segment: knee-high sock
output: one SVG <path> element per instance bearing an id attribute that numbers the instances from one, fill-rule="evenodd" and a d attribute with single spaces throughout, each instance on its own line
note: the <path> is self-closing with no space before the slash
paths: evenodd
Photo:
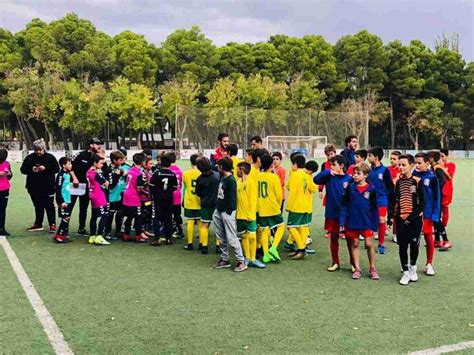
<path id="1" fill-rule="evenodd" d="M 257 260 L 256 259 L 257 241 L 257 238 L 256 233 L 247 233 L 248 240 L 249 244 L 249 259 L 253 261 Z"/>
<path id="2" fill-rule="evenodd" d="M 434 238 L 433 233 L 425 233 L 424 236 L 426 244 L 427 262 L 425 263 L 430 264 L 434 263 L 433 262 L 434 255 L 435 251 L 434 242 Z"/>
<path id="3" fill-rule="evenodd" d="M 330 249 L 331 253 L 332 261 L 334 263 L 340 264 L 339 255 L 339 233 L 331 233 L 330 245 Z"/>
<path id="4" fill-rule="evenodd" d="M 349 254 L 350 264 L 354 266 L 355 266 L 355 264 L 353 254 L 353 249 L 352 244 L 353 246 L 353 242 L 350 238 L 346 237 L 346 241 Z"/>
<path id="5" fill-rule="evenodd" d="M 261 240 L 261 246 L 263 250 L 264 254 L 267 254 L 269 249 L 268 243 L 269 245 L 270 228 L 266 228 L 262 231 Z"/>
<path id="6" fill-rule="evenodd" d="M 199 236 L 201 245 L 203 246 L 207 246 L 208 244 L 208 237 L 209 231 L 207 227 L 201 226 Z"/>
<path id="7" fill-rule="evenodd" d="M 292 236 L 291 237 L 291 233 L 287 239 L 287 244 L 294 244 L 294 240 Z"/>
<path id="8" fill-rule="evenodd" d="M 280 243 L 284 233 L 284 229 L 285 229 L 284 225 L 279 225 L 281 226 L 278 226 L 275 232 L 275 233 L 272 245 L 273 246 L 277 248 L 278 248 L 279 244 Z"/>
<path id="9" fill-rule="evenodd" d="M 306 247 L 307 241 L 307 239 L 310 235 L 310 230 L 309 226 L 303 226 L 299 228 L 300 232 Z"/>
<path id="10" fill-rule="evenodd" d="M 186 223 L 187 233 L 187 243 L 189 244 L 193 244 L 194 232 L 194 224 L 196 222 L 192 219 L 188 219 Z"/>
<path id="11" fill-rule="evenodd" d="M 387 224 L 385 223 L 379 223 L 378 234 L 378 245 L 383 245 L 384 243 L 387 226 Z"/>
<path id="12" fill-rule="evenodd" d="M 242 236 L 241 243 L 243 251 L 244 256 L 246 259 L 250 259 L 250 250 L 249 242 L 248 233 L 244 233 Z"/>
<path id="13" fill-rule="evenodd" d="M 445 226 L 443 227 L 447 227 L 449 220 L 449 206 L 442 206 L 442 224 Z"/>
<path id="14" fill-rule="evenodd" d="M 257 249 L 261 248 L 262 244 L 262 236 L 264 229 L 260 228 L 258 228 L 257 231 L 256 235 Z"/>
<path id="15" fill-rule="evenodd" d="M 298 229 L 293 227 L 288 229 L 290 234 L 292 237 L 296 245 L 298 250 L 304 250 L 306 245 L 306 244 L 303 240 L 303 238 L 300 233 Z"/>

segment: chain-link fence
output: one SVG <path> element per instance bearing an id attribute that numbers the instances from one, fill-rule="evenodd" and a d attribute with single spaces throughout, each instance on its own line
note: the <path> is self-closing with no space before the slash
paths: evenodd
<path id="1" fill-rule="evenodd" d="M 327 136 L 327 142 L 340 147 L 344 147 L 344 137 L 353 134 L 359 138 L 359 147 L 368 147 L 368 121 L 369 117 L 366 112 L 343 112 L 321 111 L 312 109 L 296 110 L 269 110 L 246 107 L 220 108 L 208 108 L 185 106 L 176 106 L 175 134 L 178 149 L 207 149 L 214 146 L 219 133 L 226 132 L 231 136 L 231 141 L 238 144 L 242 148 L 247 148 L 251 136 L 258 135 L 262 137 L 271 136 Z"/>

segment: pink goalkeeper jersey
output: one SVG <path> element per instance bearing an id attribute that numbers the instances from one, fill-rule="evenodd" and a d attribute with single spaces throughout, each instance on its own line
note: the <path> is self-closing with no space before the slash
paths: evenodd
<path id="1" fill-rule="evenodd" d="M 10 189 L 10 187 L 11 187 L 9 178 L 6 176 L 2 176 L 4 177 L 0 177 L 0 191 L 5 191 Z M 10 172 L 11 170 L 9 162 L 5 161 L 2 163 L 0 163 L 0 172 Z"/>
<path id="2" fill-rule="evenodd" d="M 107 205 L 107 199 L 104 191 L 100 183 L 97 179 L 98 175 L 97 171 L 93 169 L 88 169 L 86 176 L 88 182 L 89 188 L 89 196 L 91 203 L 92 208 L 99 208 Z"/>
<path id="3" fill-rule="evenodd" d="M 137 207 L 141 206 L 141 201 L 140 194 L 137 188 L 137 179 L 141 174 L 141 170 L 134 166 L 128 170 L 128 174 L 126 178 L 126 187 L 123 198 L 123 205 L 131 207 Z"/>
<path id="4" fill-rule="evenodd" d="M 182 183 L 183 173 L 181 169 L 176 165 L 172 165 L 169 169 L 175 174 L 178 182 L 178 186 L 176 190 L 173 193 L 173 205 L 181 205 L 182 197 Z"/>

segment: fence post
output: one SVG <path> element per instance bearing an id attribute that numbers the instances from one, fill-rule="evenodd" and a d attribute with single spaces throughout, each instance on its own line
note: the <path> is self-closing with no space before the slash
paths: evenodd
<path id="1" fill-rule="evenodd" d="M 248 130 L 248 107 L 246 104 L 245 109 L 245 129 L 244 146 L 246 150 L 247 148 Z"/>
<path id="2" fill-rule="evenodd" d="M 368 148 L 370 147 L 369 142 L 369 112 L 367 109 L 366 114 L 366 125 L 365 140 L 365 144 L 366 148 Z"/>
<path id="3" fill-rule="evenodd" d="M 308 124 L 309 130 L 309 134 L 307 135 L 311 136 L 313 135 L 312 132 L 312 127 L 311 112 L 311 108 L 309 108 L 308 110 L 308 114 L 309 126 Z"/>

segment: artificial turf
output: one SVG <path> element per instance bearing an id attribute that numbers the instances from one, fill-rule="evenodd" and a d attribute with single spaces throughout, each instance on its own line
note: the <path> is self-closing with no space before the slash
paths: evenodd
<path id="1" fill-rule="evenodd" d="M 323 238 L 321 202 L 316 196 L 313 236 L 316 253 L 302 261 L 292 261 L 284 257 L 282 263 L 269 265 L 265 270 L 251 269 L 243 273 L 210 269 L 217 260 L 216 254 L 203 255 L 182 249 L 183 241 L 174 246 L 152 247 L 141 244 L 115 242 L 110 246 L 89 246 L 85 237 L 75 237 L 75 242 L 65 245 L 54 245 L 48 232 L 28 233 L 24 230 L 32 223 L 33 209 L 24 187 L 24 180 L 16 166 L 8 212 L 7 226 L 12 234 L 9 240 L 35 286 L 74 352 L 79 353 L 297 353 L 333 353 L 350 352 L 401 353 L 474 339 L 474 304 L 472 294 L 474 287 L 474 248 L 471 234 L 474 227 L 473 161 L 457 160 L 458 169 L 455 181 L 455 195 L 448 232 L 454 244 L 452 251 L 435 253 L 436 277 L 427 277 L 420 271 L 420 281 L 405 287 L 399 285 L 400 271 L 397 246 L 387 238 L 388 254 L 377 257 L 376 264 L 382 279 L 375 281 L 368 279 L 366 253 L 361 253 L 363 279 L 352 281 L 347 260 L 347 250 L 343 241 L 340 250 L 343 262 L 341 271 L 330 273 L 325 270 L 330 262 L 328 240 Z M 12 271 L 4 254 L 0 251 L 0 332 L 0 353 L 49 353 L 52 349 Z M 417 266 L 422 271 L 426 255 L 423 241 Z M 77 229 L 76 209 L 71 228 L 72 236 Z"/>

